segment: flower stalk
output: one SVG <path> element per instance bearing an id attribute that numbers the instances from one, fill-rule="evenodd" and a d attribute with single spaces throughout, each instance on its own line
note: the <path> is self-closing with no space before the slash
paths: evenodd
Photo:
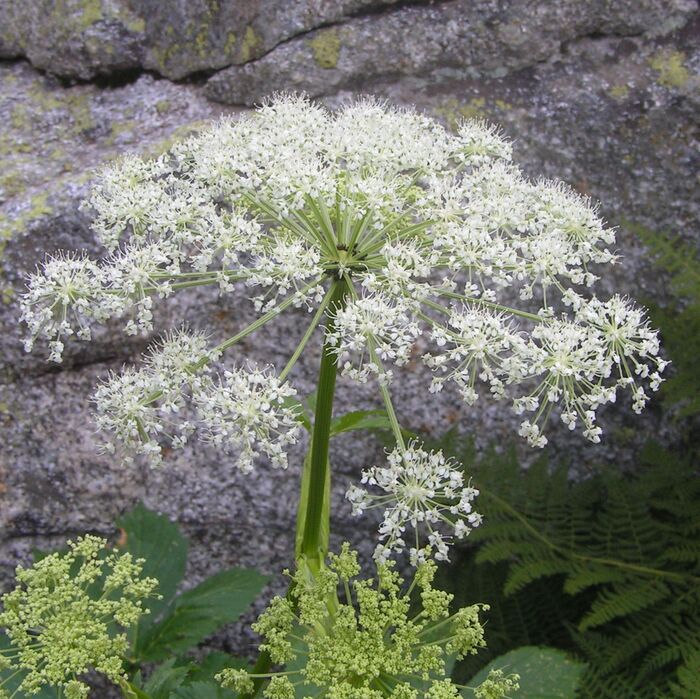
<path id="1" fill-rule="evenodd" d="M 299 525 L 303 525 L 301 536 L 300 556 L 306 559 L 317 571 L 328 552 L 328 523 L 324 524 L 323 519 L 329 515 L 325 501 L 327 497 L 328 461 L 330 434 L 337 373 L 337 355 L 328 339 L 329 335 L 333 333 L 333 317 L 329 315 L 319 371 L 317 399 L 312 434 L 310 457 L 304 465 L 309 470 L 307 497 L 300 500 L 300 507 L 304 507 L 304 512 L 299 519 Z M 329 305 L 335 311 L 345 306 L 348 294 L 347 282 L 344 277 L 333 282 L 333 289 Z"/>

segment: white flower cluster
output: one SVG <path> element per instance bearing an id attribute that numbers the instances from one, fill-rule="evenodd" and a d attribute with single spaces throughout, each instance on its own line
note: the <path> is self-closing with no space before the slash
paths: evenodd
<path id="1" fill-rule="evenodd" d="M 345 494 L 353 507 L 353 514 L 358 515 L 369 509 L 383 508 L 384 514 L 379 530 L 381 542 L 375 550 L 375 558 L 384 563 L 393 552 L 402 552 L 408 545 L 411 562 L 414 566 L 424 561 L 434 552 L 435 559 L 447 561 L 449 545 L 454 538 L 462 539 L 481 523 L 482 516 L 473 509 L 473 501 L 480 491 L 464 483 L 464 476 L 455 463 L 445 457 L 442 451 L 426 451 L 415 441 L 408 444 L 405 449 L 397 448 L 388 455 L 388 466 L 371 468 L 363 471 L 361 483 L 379 488 L 384 494 L 374 496 L 364 488 L 352 485 Z M 413 538 L 407 543 L 405 536 L 406 527 L 409 523 L 413 530 Z M 422 528 L 427 529 L 427 544 L 421 542 Z"/>
<path id="2" fill-rule="evenodd" d="M 419 324 L 412 319 L 409 304 L 399 298 L 379 294 L 364 297 L 349 305 L 335 312 L 333 329 L 327 333 L 327 340 L 338 352 L 338 361 L 344 375 L 363 383 L 372 375 L 376 375 L 381 383 L 388 383 L 391 378 L 391 372 L 383 370 L 373 355 L 384 361 L 388 361 L 400 366 L 408 361 L 414 341 L 422 333 Z"/>
<path id="3" fill-rule="evenodd" d="M 113 438 L 103 446 L 111 452 L 124 445 L 133 453 L 143 455 L 153 467 L 161 464 L 163 441 L 173 448 L 182 448 L 196 429 L 205 438 L 237 455 L 237 467 L 244 473 L 252 470 L 256 457 L 263 455 L 269 459 L 274 467 L 287 467 L 286 447 L 296 442 L 299 427 L 295 410 L 285 402 L 295 391 L 269 370 L 239 368 L 223 372 L 223 377 L 216 377 L 206 368 L 197 371 L 197 366 L 215 357 L 208 349 L 204 336 L 180 331 L 169 336 L 147 356 L 142 369 L 128 368 L 119 374 L 114 374 L 96 390 L 97 425 Z M 180 414 L 189 404 L 195 416 L 195 421 L 187 420 Z"/>
<path id="4" fill-rule="evenodd" d="M 203 391 L 198 392 L 194 397 L 196 408 L 208 438 L 217 446 L 222 446 L 238 456 L 238 466 L 244 473 L 251 471 L 257 454 L 263 453 L 275 468 L 287 468 L 286 448 L 297 441 L 299 426 L 296 410 L 287 404 L 287 399 L 295 395 L 294 389 L 288 384 L 282 382 L 271 370 L 246 369 L 225 370 L 223 377 Z"/>
<path id="5" fill-rule="evenodd" d="M 482 388 L 526 416 L 519 431 L 535 446 L 545 444 L 546 423 L 554 409 L 570 429 L 580 425 L 587 438 L 598 442 L 597 409 L 628 391 L 636 411 L 658 387 L 665 362 L 659 358 L 658 339 L 639 308 L 625 298 L 598 299 L 592 289 L 603 266 L 614 263 L 614 232 L 605 228 L 592 202 L 558 182 L 528 180 L 511 160 L 511 148 L 494 127 L 468 120 L 453 134 L 429 117 L 368 98 L 332 113 L 302 97 L 283 94 L 242 119 L 224 118 L 154 161 L 129 157 L 106 168 L 85 207 L 94 214 L 94 230 L 111 254 L 102 262 L 66 255 L 48 259 L 30 280 L 22 312 L 29 330 L 28 349 L 37 336 L 49 341 L 52 360 L 59 360 L 67 338 L 89 339 L 91 324 L 124 317 L 128 333 L 150 330 L 153 298 L 208 283 L 229 294 L 237 281 L 251 292 L 259 316 L 246 333 L 255 331 L 287 308 L 304 304 L 314 313 L 311 325 L 281 376 L 285 378 L 317 325 L 328 319 L 329 338 L 344 373 L 359 382 L 376 376 L 386 401 L 393 365 L 405 365 L 420 343 L 432 340 L 435 348 L 423 358 L 434 373 L 433 392 L 451 383 L 469 405 L 477 401 Z M 267 372 L 233 371 L 216 380 L 206 371 L 206 358 L 176 366 L 166 381 L 151 357 L 142 370 L 128 370 L 98 391 L 101 425 L 154 459 L 159 437 L 173 431 L 176 445 L 188 438 L 192 425 L 174 427 L 173 416 L 187 393 L 210 440 L 242 452 L 241 468 L 249 468 L 253 451 L 266 453 L 278 465 L 284 464 L 283 449 L 292 439 L 291 419 L 282 402 L 290 388 Z M 348 290 L 340 303 L 330 301 L 340 282 Z M 219 347 L 226 350 L 245 335 L 240 334 Z M 200 337 L 195 354 L 209 356 Z M 515 306 L 502 299 L 520 298 Z"/>

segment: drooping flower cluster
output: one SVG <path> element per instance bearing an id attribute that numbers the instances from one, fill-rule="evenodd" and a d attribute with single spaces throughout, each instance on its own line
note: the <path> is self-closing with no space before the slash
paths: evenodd
<path id="1" fill-rule="evenodd" d="M 240 692 L 250 691 L 255 678 L 271 679 L 262 694 L 268 699 L 294 699 L 296 686 L 314 696 L 320 691 L 331 699 L 419 699 L 456 699 L 461 687 L 445 677 L 447 656 L 462 658 L 484 646 L 484 630 L 479 620 L 480 605 L 465 607 L 450 615 L 452 595 L 434 588 L 435 563 L 427 562 L 418 567 L 409 591 L 402 590 L 403 582 L 390 563 L 378 563 L 376 580 L 356 579 L 360 571 L 356 555 L 346 543 L 339 555 L 330 555 L 330 565 L 313 578 L 300 571 L 294 575 L 288 598 L 276 597 L 253 627 L 265 639 L 261 647 L 269 652 L 274 663 L 289 663 L 287 672 L 253 676 L 244 670 L 225 670 L 217 677 L 223 685 Z M 410 591 L 415 589 L 420 600 L 421 612 L 412 613 Z M 337 597 L 339 585 L 345 599 Z"/>
<path id="2" fill-rule="evenodd" d="M 408 543 L 411 562 L 415 565 L 424 562 L 433 551 L 437 560 L 447 560 L 449 545 L 454 538 L 461 539 L 482 522 L 481 514 L 473 510 L 473 501 L 480 492 L 469 485 L 465 485 L 462 471 L 440 451 L 426 452 L 417 442 L 412 442 L 405 449 L 397 448 L 388 455 L 388 466 L 370 468 L 362 472 L 362 483 L 380 489 L 383 493 L 376 496 L 364 488 L 352 485 L 345 495 L 353 506 L 353 514 L 358 515 L 369 509 L 382 508 L 384 512 L 379 531 L 381 543 L 376 548 L 375 559 L 385 563 L 391 553 L 404 551 Z M 407 543 L 405 533 L 407 524 L 413 529 L 413 536 Z M 427 530 L 427 544 L 421 541 L 421 529 Z"/>
<path id="3" fill-rule="evenodd" d="M 22 679 L 17 690 L 32 696 L 44 685 L 63 689 L 66 697 L 77 699 L 87 697 L 89 687 L 78 678 L 92 668 L 116 683 L 125 678 L 122 661 L 128 649 L 125 630 L 135 625 L 145 612 L 142 601 L 155 595 L 156 579 L 142 577 L 142 560 L 136 560 L 128 553 L 106 552 L 107 541 L 93 536 L 86 536 L 70 543 L 66 554 L 53 553 L 38 561 L 30 568 L 19 567 L 16 572 L 17 587 L 2 597 L 3 610 L 0 614 L 0 628 L 4 627 L 12 646 L 7 655 L 0 654 L 0 670 L 4 659 L 10 673 L 21 673 Z"/>
<path id="4" fill-rule="evenodd" d="M 104 445 L 109 452 L 125 444 L 132 452 L 144 455 L 152 466 L 160 465 L 162 457 L 161 441 L 166 437 L 172 447 L 182 447 L 196 428 L 207 439 L 236 455 L 238 468 L 243 472 L 250 472 L 258 455 L 265 455 L 274 467 L 285 468 L 287 463 L 286 447 L 296 441 L 299 428 L 295 410 L 284 402 L 295 393 L 292 388 L 267 369 L 241 368 L 227 370 L 219 377 L 213 376 L 206 365 L 199 371 L 195 369 L 198 363 L 208 362 L 212 357 L 204 336 L 180 331 L 170 335 L 152 349 L 140 369 L 129 368 L 111 377 L 96 390 L 97 426 L 115 438 Z M 189 403 L 195 421 L 187 420 L 179 413 Z"/>
<path id="5" fill-rule="evenodd" d="M 130 156 L 104 170 L 86 206 L 95 216 L 94 230 L 112 254 L 103 264 L 74 256 L 51 257 L 29 282 L 23 314 L 29 329 L 28 348 L 37 336 L 48 338 L 53 360 L 59 360 L 67 337 L 89 338 L 91 323 L 124 316 L 128 333 L 150 328 L 152 297 L 211 283 L 227 294 L 238 280 L 252 291 L 262 319 L 270 320 L 287 307 L 305 304 L 334 319 L 332 340 L 343 372 L 361 382 L 375 375 L 386 385 L 392 378 L 391 364 L 405 365 L 423 333 L 436 344 L 424 360 L 436 373 L 433 392 L 452 382 L 469 405 L 477 400 L 482 382 L 494 398 L 513 400 L 514 410 L 528 414 L 519 431 L 534 445 L 543 445 L 545 423 L 555 407 L 569 428 L 581 424 L 587 437 L 597 442 L 596 410 L 628 389 L 638 411 L 659 383 L 664 363 L 658 356 L 658 343 L 641 310 L 620 296 L 604 302 L 581 291 L 594 285 L 600 265 L 614 262 L 612 231 L 605 228 L 590 201 L 557 182 L 527 180 L 511 161 L 511 147 L 493 128 L 481 122 L 466 122 L 453 134 L 428 117 L 371 100 L 360 101 L 333 113 L 298 96 L 280 96 L 239 121 L 228 117 L 149 162 Z M 340 306 L 324 307 L 324 288 L 341 278 L 351 290 Z M 520 296 L 521 304 L 515 308 L 500 299 Z"/>

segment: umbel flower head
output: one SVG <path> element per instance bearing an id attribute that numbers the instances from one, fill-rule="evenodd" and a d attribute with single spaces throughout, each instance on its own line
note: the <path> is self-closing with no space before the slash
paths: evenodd
<path id="1" fill-rule="evenodd" d="M 62 688 L 67 699 L 81 699 L 88 696 L 88 687 L 78 678 L 92 668 L 118 684 L 124 677 L 123 658 L 128 649 L 125 630 L 135 625 L 143 614 L 147 613 L 143 606 L 144 599 L 154 596 L 158 581 L 142 576 L 143 560 L 136 560 L 128 553 L 106 552 L 106 540 L 91 535 L 68 543 L 68 553 L 52 553 L 28 568 L 18 567 L 16 573 L 17 587 L 2 597 L 3 610 L 0 614 L 0 628 L 4 628 L 12 646 L 5 656 L 0 652 L 0 670 L 4 661 L 10 673 L 23 672 L 23 679 L 17 690 L 27 695 L 36 694 L 43 685 Z"/>
<path id="2" fill-rule="evenodd" d="M 257 320 L 214 348 L 200 336 L 172 334 L 149 357 L 144 368 L 113 376 L 96 394 L 100 424 L 130 448 L 158 464 L 164 441 L 180 447 L 195 431 L 238 454 L 241 470 L 250 471 L 259 455 L 283 467 L 286 447 L 297 439 L 288 376 L 316 327 L 325 323 L 327 345 L 345 376 L 360 382 L 376 379 L 390 415 L 390 386 L 395 371 L 419 351 L 433 375 L 432 393 L 451 385 L 470 406 L 483 395 L 508 402 L 521 419 L 519 433 L 536 447 L 546 444 L 545 428 L 552 414 L 596 443 L 601 438 L 597 410 L 627 392 L 637 412 L 659 386 L 665 362 L 659 358 L 659 342 L 641 310 L 623 296 L 601 299 L 594 293 L 598 273 L 615 261 L 612 230 L 605 228 L 592 202 L 558 182 L 528 180 L 511 160 L 511 146 L 494 128 L 480 121 L 464 121 L 454 134 L 429 117 L 367 98 L 332 113 L 300 96 L 280 95 L 241 119 L 226 117 L 152 161 L 129 156 L 105 168 L 86 203 L 96 234 L 110 253 L 102 262 L 68 254 L 51 258 L 29 279 L 22 315 L 28 328 L 27 349 L 38 337 L 48 341 L 52 360 L 59 361 L 67 339 L 89 339 L 93 324 L 120 317 L 128 334 L 151 330 L 153 298 L 212 284 L 224 295 L 244 288 L 256 304 Z M 210 367 L 231 347 L 293 306 L 309 309 L 309 326 L 284 369 L 238 367 L 218 376 Z M 189 401 L 195 418 L 174 428 L 177 411 Z M 396 462 L 407 463 L 411 457 L 393 420 L 399 450 Z"/>
<path id="3" fill-rule="evenodd" d="M 364 488 L 351 485 L 346 496 L 353 506 L 353 514 L 360 515 L 366 510 L 378 507 L 384 509 L 383 520 L 379 530 L 381 542 L 377 547 L 374 557 L 384 562 L 393 551 L 400 552 L 406 547 L 405 534 L 406 525 L 410 524 L 413 530 L 413 545 L 409 548 L 411 561 L 414 565 L 425 560 L 434 549 L 436 560 L 447 560 L 449 545 L 454 537 L 461 539 L 482 522 L 482 516 L 474 510 L 472 503 L 480 491 L 464 483 L 463 473 L 454 462 L 445 458 L 442 451 L 428 452 L 414 441 L 404 449 L 397 448 L 388 455 L 388 467 L 373 467 L 362 472 L 362 483 L 382 489 L 383 495 L 374 495 Z M 428 544 L 423 546 L 420 536 L 421 526 L 428 531 Z"/>
<path id="4" fill-rule="evenodd" d="M 436 373 L 432 391 L 453 382 L 468 403 L 476 401 L 480 383 L 496 398 L 510 397 L 516 410 L 529 415 L 521 430 L 533 444 L 543 444 L 542 427 L 555 405 L 568 426 L 582 425 L 589 438 L 598 440 L 595 410 L 628 389 L 636 409 L 646 402 L 646 388 L 656 389 L 662 367 L 656 335 L 631 301 L 616 296 L 607 301 L 581 295 L 596 282 L 595 268 L 616 261 L 609 247 L 615 241 L 589 201 L 558 182 L 528 181 L 511 161 L 511 147 L 490 125 L 466 120 L 455 135 L 427 116 L 366 99 L 332 113 L 300 96 L 282 95 L 242 119 L 225 118 L 155 160 L 128 157 L 104 169 L 85 207 L 94 214 L 94 229 L 111 254 L 102 264 L 67 254 L 48 259 L 31 279 L 22 303 L 29 331 L 28 348 L 38 335 L 50 340 L 53 359 L 59 359 L 66 337 L 89 338 L 91 322 L 124 316 L 128 333 L 151 328 L 150 299 L 194 286 L 216 284 L 227 294 L 238 280 L 252 291 L 263 323 L 292 305 L 324 306 L 324 288 L 339 276 L 348 281 L 351 293 L 342 308 L 324 308 L 334 319 L 333 339 L 344 373 L 358 380 L 391 378 L 390 364 L 405 364 L 420 335 L 434 341 L 435 349 L 425 360 Z M 500 297 L 521 297 L 521 306 L 507 305 Z M 199 369 L 209 356 L 201 349 Z"/>
<path id="5" fill-rule="evenodd" d="M 432 587 L 436 568 L 432 560 L 420 565 L 408 590 L 403 590 L 403 580 L 393 568 L 393 562 L 377 564 L 377 579 L 356 579 L 360 571 L 356 553 L 345 543 L 340 554 L 330 556 L 330 565 L 313 578 L 300 571 L 294 575 L 288 598 L 275 597 L 253 627 L 263 638 L 262 649 L 268 650 L 274 663 L 295 663 L 300 669 L 254 676 L 243 670 L 225 670 L 217 677 L 223 685 L 240 692 L 250 692 L 255 678 L 271 679 L 262 694 L 268 699 L 295 699 L 295 686 L 315 697 L 320 689 L 329 699 L 419 699 L 451 699 L 459 697 L 460 686 L 445 677 L 447 656 L 460 658 L 476 653 L 484 644 L 484 632 L 478 613 L 488 607 L 477 605 L 463 608 L 451 614 L 449 608 L 453 596 Z M 420 601 L 420 610 L 414 609 L 410 593 L 415 590 Z M 336 593 L 339 587 L 344 597 L 341 602 Z M 425 688 L 420 694 L 416 682 Z"/>

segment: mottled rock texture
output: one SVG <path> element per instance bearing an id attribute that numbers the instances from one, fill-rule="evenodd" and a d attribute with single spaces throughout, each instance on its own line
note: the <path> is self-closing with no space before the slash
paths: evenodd
<path id="1" fill-rule="evenodd" d="M 93 168 L 123 152 L 156 153 L 206 120 L 279 89 L 304 89 L 336 106 L 359 92 L 374 92 L 399 103 L 412 103 L 452 125 L 463 117 L 482 117 L 501 123 L 529 175 L 557 177 L 600 200 L 604 215 L 619 228 L 619 251 L 624 260 L 615 274 L 614 287 L 639 298 L 659 293 L 660 286 L 628 224 L 635 223 L 697 241 L 700 236 L 699 172 L 700 24 L 697 2 L 689 0 L 629 0 L 386 2 L 367 0 L 240 1 L 110 0 L 0 0 L 0 83 L 0 407 L 0 587 L 8 583 L 14 565 L 37 546 L 47 549 L 84 530 L 110 534 L 115 516 L 139 500 L 178 519 L 193 541 L 189 582 L 227 565 L 254 565 L 273 573 L 289 562 L 302 444 L 285 474 L 263 469 L 246 478 L 231 472 L 226 458 L 199 444 L 171 456 L 163 470 L 148 471 L 100 454 L 90 419 L 90 394 L 100 377 L 137 357 L 149 338 L 123 340 L 113 327 L 101 330 L 92 344 L 71 347 L 63 366 L 48 366 L 40 351 L 28 356 L 21 349 L 16 298 L 25 276 L 46 253 L 65 248 L 101 255 L 78 204 L 88 188 Z M 487 403 L 467 411 L 453 394 L 427 401 L 426 376 L 416 360 L 395 387 L 403 422 L 414 429 L 440 433 L 453 426 L 475 433 L 480 444 L 511 441 L 514 419 L 502 406 Z M 607 438 L 596 447 L 565 430 L 553 434 L 554 452 L 577 464 L 613 458 L 627 464 L 647 433 L 663 434 L 670 426 L 653 406 L 642 421 L 618 406 L 603 418 Z M 227 298 L 203 292 L 173 298 L 158 309 L 158 327 L 166 328 L 186 318 L 193 327 L 211 327 L 216 337 L 230 336 L 254 316 L 242 290 Z M 361 466 L 382 457 L 378 438 L 338 439 L 334 456 L 337 541 L 347 536 L 369 548 L 371 522 L 355 524 L 342 500 L 343 489 Z M 283 363 L 304 328 L 304 312 L 299 310 L 250 339 L 237 354 L 261 362 Z M 371 387 L 358 388 L 339 383 L 340 410 L 377 404 Z M 302 391 L 311 387 L 320 352 L 312 342 L 296 374 Z M 242 646 L 236 632 L 229 633 L 231 647 Z"/>
<path id="2" fill-rule="evenodd" d="M 83 80 L 121 70 L 143 68 L 177 80 L 203 71 L 210 72 L 232 64 L 241 64 L 260 57 L 284 41 L 321 25 L 348 20 L 359 12 L 379 10 L 394 4 L 396 0 L 247 0 L 232 2 L 224 0 L 45 0 L 4 0 L 0 7 L 0 56 L 9 57 L 25 56 L 36 67 L 63 78 Z"/>
<path id="3" fill-rule="evenodd" d="M 271 90 L 303 90 L 316 97 L 343 88 L 370 92 L 376 82 L 403 75 L 424 76 L 436 85 L 453 79 L 500 77 L 547 59 L 567 41 L 590 35 L 637 35 L 648 31 L 663 33 L 682 24 L 695 5 L 684 0 L 667 2 L 644 2 L 638 3 L 622 2 L 473 2 L 469 0 L 408 7 L 323 28 L 285 43 L 258 60 L 222 71 L 209 81 L 206 94 L 222 102 L 253 104 Z"/>

